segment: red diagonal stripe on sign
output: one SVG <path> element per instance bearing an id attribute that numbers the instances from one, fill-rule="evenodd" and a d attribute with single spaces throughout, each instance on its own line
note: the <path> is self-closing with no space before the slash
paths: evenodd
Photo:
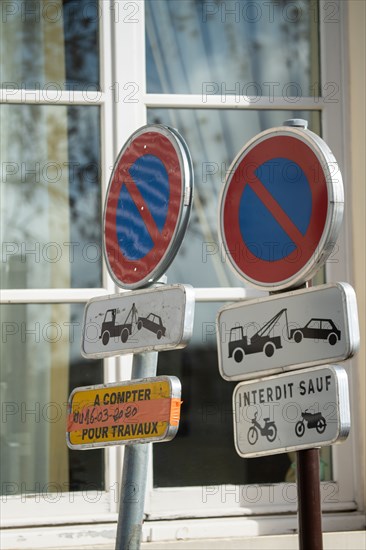
<path id="1" fill-rule="evenodd" d="M 297 248 L 301 250 L 305 248 L 307 244 L 307 239 L 302 234 L 286 213 L 258 178 L 253 174 L 249 182 L 248 183 L 261 201 L 267 208 L 279 224 L 289 237 L 295 244 Z"/>
<path id="2" fill-rule="evenodd" d="M 149 208 L 135 183 L 131 178 L 128 182 L 129 183 L 125 184 L 144 222 L 154 244 L 158 243 L 161 236 L 160 232 L 151 213 Z"/>

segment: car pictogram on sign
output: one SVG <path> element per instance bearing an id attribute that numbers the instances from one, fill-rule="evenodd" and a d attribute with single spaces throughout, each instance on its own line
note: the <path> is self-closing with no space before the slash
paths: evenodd
<path id="1" fill-rule="evenodd" d="M 166 331 L 166 327 L 163 325 L 162 320 L 160 316 L 153 313 L 149 313 L 149 315 L 145 317 L 138 317 L 137 327 L 140 331 L 143 327 L 148 330 L 156 334 L 157 335 L 157 339 L 161 339 L 162 336 L 165 336 Z"/>
<path id="2" fill-rule="evenodd" d="M 341 338 L 341 331 L 339 330 L 331 319 L 312 318 L 304 327 L 290 330 L 290 339 L 294 339 L 296 343 L 300 343 L 303 338 L 307 338 L 317 340 L 328 340 L 329 344 L 334 346 Z"/>

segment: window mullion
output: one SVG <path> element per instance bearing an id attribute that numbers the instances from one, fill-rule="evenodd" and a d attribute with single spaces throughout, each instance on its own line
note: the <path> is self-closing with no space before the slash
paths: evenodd
<path id="1" fill-rule="evenodd" d="M 281 97 L 260 96 L 256 97 L 246 97 L 238 95 L 220 95 L 219 93 L 212 95 L 202 93 L 201 95 L 193 94 L 144 94 L 143 101 L 148 107 L 191 108 L 204 109 L 202 108 L 228 109 L 233 108 L 253 110 L 286 110 L 290 111 L 297 110 L 322 110 L 323 106 L 323 102 L 321 98 L 317 97 L 291 97 L 287 98 Z"/>
<path id="2" fill-rule="evenodd" d="M 0 303 L 4 304 L 41 303 L 47 304 L 66 303 L 84 303 L 93 297 L 106 295 L 109 292 L 103 288 L 97 288 L 75 289 L 67 288 L 55 289 L 51 288 L 49 289 L 5 289 L 1 290 Z"/>
<path id="3" fill-rule="evenodd" d="M 136 4 L 137 9 L 132 22 L 129 17 L 120 17 L 114 26 L 114 38 L 113 81 L 112 86 L 113 94 L 114 118 L 116 145 L 116 155 L 131 134 L 139 127 L 146 124 L 146 111 L 144 103 L 144 98 L 146 86 L 145 79 L 145 31 L 144 2 Z"/>

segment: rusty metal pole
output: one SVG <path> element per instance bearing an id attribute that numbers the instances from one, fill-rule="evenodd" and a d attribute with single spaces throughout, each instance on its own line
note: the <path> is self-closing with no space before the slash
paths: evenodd
<path id="1" fill-rule="evenodd" d="M 319 448 L 310 449 L 297 451 L 297 484 L 298 506 L 299 544 L 300 550 L 323 550 L 320 487 L 320 453 Z M 291 119 L 284 122 L 284 126 L 298 127 L 306 129 L 308 125 L 307 120 L 297 119 Z M 312 287 L 312 281 L 308 281 L 305 286 Z"/>
<path id="2" fill-rule="evenodd" d="M 319 448 L 310 449 L 297 451 L 297 483 L 298 505 L 299 543 L 300 550 L 323 550 L 320 487 L 320 455 Z"/>

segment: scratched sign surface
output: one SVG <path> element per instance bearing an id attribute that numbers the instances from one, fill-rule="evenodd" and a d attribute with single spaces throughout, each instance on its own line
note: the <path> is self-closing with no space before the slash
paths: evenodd
<path id="1" fill-rule="evenodd" d="M 193 288 L 189 285 L 167 285 L 91 299 L 86 305 L 84 314 L 83 333 L 81 352 L 84 357 L 93 358 L 99 358 L 131 353 L 138 353 L 155 350 L 160 351 L 181 348 L 187 345 L 192 335 L 195 301 Z"/>
<path id="2" fill-rule="evenodd" d="M 168 441 L 176 435 L 178 428 L 180 416 L 181 394 L 181 385 L 178 378 L 165 376 L 135 380 L 122 383 L 79 388 L 75 389 L 70 396 L 68 406 L 67 435 L 67 444 L 72 449 L 84 449 L 114 445 Z"/>

